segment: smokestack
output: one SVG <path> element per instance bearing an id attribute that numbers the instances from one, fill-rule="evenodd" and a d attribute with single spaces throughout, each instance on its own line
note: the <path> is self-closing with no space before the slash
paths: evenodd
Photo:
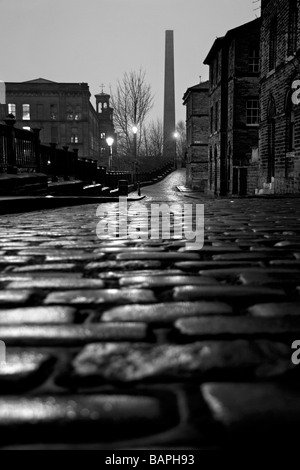
<path id="1" fill-rule="evenodd" d="M 172 30 L 167 30 L 165 33 L 165 71 L 164 94 L 164 137 L 163 156 L 165 161 L 174 160 L 174 166 L 176 166 L 176 143 L 174 135 L 176 123 L 175 120 L 175 90 L 174 67 L 174 35 Z"/>

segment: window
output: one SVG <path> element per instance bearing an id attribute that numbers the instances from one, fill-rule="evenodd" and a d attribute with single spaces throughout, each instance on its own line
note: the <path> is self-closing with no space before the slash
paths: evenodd
<path id="1" fill-rule="evenodd" d="M 246 115 L 246 124 L 249 126 L 258 126 L 259 124 L 259 100 L 257 99 L 247 100 Z"/>
<path id="2" fill-rule="evenodd" d="M 103 107 L 105 109 L 109 108 L 108 107 L 108 106 L 107 102 L 104 102 Z"/>
<path id="3" fill-rule="evenodd" d="M 27 126 L 23 126 L 22 128 L 24 129 L 22 130 L 31 131 L 31 128 Z"/>
<path id="4" fill-rule="evenodd" d="M 9 103 L 8 106 L 8 114 L 13 114 L 16 118 L 16 104 Z"/>
<path id="5" fill-rule="evenodd" d="M 74 119 L 78 121 L 79 120 L 81 119 L 81 108 L 80 106 L 76 106 L 76 110 L 75 112 Z"/>
<path id="6" fill-rule="evenodd" d="M 72 129 L 71 138 L 71 143 L 77 143 L 79 142 L 78 133 L 78 129 L 74 128 Z"/>
<path id="7" fill-rule="evenodd" d="M 217 53 L 216 62 L 216 71 L 215 75 L 216 83 L 218 83 L 219 77 L 219 53 Z"/>
<path id="8" fill-rule="evenodd" d="M 58 127 L 51 127 L 51 143 L 57 143 L 58 141 Z"/>
<path id="9" fill-rule="evenodd" d="M 269 71 L 273 70 L 276 66 L 277 52 L 277 19 L 276 17 L 271 21 L 270 25 L 270 29 L 269 50 Z"/>
<path id="10" fill-rule="evenodd" d="M 212 62 L 210 67 L 211 75 L 211 85 L 215 84 L 214 83 L 214 62 Z"/>
<path id="11" fill-rule="evenodd" d="M 67 109 L 67 120 L 73 120 L 73 108 L 70 106 L 68 106 Z"/>
<path id="12" fill-rule="evenodd" d="M 56 120 L 57 118 L 57 106 L 55 105 L 50 105 L 50 119 L 52 120 Z"/>
<path id="13" fill-rule="evenodd" d="M 249 72 L 254 73 L 258 73 L 260 69 L 260 64 L 259 49 L 257 48 L 253 48 L 249 50 L 248 67 Z"/>
<path id="14" fill-rule="evenodd" d="M 42 104 L 37 104 L 37 119 L 39 120 L 43 120 L 44 116 L 44 105 Z"/>
<path id="15" fill-rule="evenodd" d="M 288 149 L 290 152 L 295 150 L 295 113 L 292 109 L 289 115 L 289 134 L 288 145 Z"/>
<path id="16" fill-rule="evenodd" d="M 105 139 L 106 135 L 105 133 L 101 133 L 100 136 L 101 139 Z"/>
<path id="17" fill-rule="evenodd" d="M 269 100 L 268 107 L 267 117 L 268 121 L 268 165 L 267 169 L 268 173 L 268 183 L 272 182 L 272 179 L 275 175 L 275 156 L 276 146 L 275 144 L 276 140 L 275 135 L 276 137 L 276 120 L 275 122 L 276 114 L 276 104 L 274 98 L 271 96 Z"/>
<path id="18" fill-rule="evenodd" d="M 289 21 L 288 42 L 288 56 L 292 55 L 296 52 L 297 48 L 297 41 L 298 19 L 298 11 L 297 0 L 290 0 L 289 5 L 290 3 L 289 17 Z"/>
<path id="19" fill-rule="evenodd" d="M 30 105 L 28 104 L 23 104 L 22 107 L 22 111 L 23 111 L 22 115 L 22 119 L 25 120 L 30 120 Z"/>
<path id="20" fill-rule="evenodd" d="M 285 110 L 286 118 L 286 152 L 291 152 L 295 150 L 295 106 L 292 101 L 291 97 L 291 93 L 289 89 L 286 98 Z"/>
<path id="21" fill-rule="evenodd" d="M 219 102 L 216 102 L 215 107 L 215 131 L 218 131 L 219 127 Z"/>

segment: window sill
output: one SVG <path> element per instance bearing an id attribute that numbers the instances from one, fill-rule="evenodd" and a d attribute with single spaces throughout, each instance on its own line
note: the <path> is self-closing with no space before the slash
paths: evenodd
<path id="1" fill-rule="evenodd" d="M 295 158 L 295 151 L 288 151 L 290 152 L 286 152 L 286 157 L 289 158 Z"/>
<path id="2" fill-rule="evenodd" d="M 268 78 L 275 74 L 275 68 L 273 69 L 267 73 L 266 78 Z"/>
<path id="3" fill-rule="evenodd" d="M 294 58 L 295 60 L 296 53 L 295 53 L 291 55 L 290 54 L 287 58 L 286 56 L 285 62 L 287 63 L 293 60 Z"/>

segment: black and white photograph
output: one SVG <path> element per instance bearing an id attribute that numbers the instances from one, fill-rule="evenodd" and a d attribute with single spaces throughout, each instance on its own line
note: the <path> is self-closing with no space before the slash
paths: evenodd
<path id="1" fill-rule="evenodd" d="M 0 450 L 99 450 L 99 468 L 118 466 L 137 468 L 180 465 L 201 468 L 201 456 L 245 449 L 249 455 L 261 449 L 296 448 L 300 421 L 300 0 L 0 0 Z"/>

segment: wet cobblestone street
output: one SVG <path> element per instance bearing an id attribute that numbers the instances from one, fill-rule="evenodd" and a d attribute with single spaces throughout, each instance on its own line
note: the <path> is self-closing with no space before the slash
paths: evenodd
<path id="1" fill-rule="evenodd" d="M 177 191 L 176 186 L 183 184 L 184 174 L 180 169 L 156 185 L 141 189 L 146 198 L 138 203 L 148 208 L 152 202 L 200 203 L 205 205 L 205 243 L 202 250 L 187 248 L 185 240 L 136 240 L 98 239 L 95 230 L 100 218 L 96 216 L 97 204 L 1 216 L 0 244 L 0 340 L 6 344 L 6 363 L 0 363 L 0 445 L 4 448 L 67 448 L 100 449 L 145 448 L 204 449 L 295 442 L 300 421 L 299 389 L 299 367 L 292 362 L 292 343 L 300 339 L 300 198 L 271 198 L 215 199 Z M 118 213 L 118 203 L 106 203 L 108 214 Z"/>

